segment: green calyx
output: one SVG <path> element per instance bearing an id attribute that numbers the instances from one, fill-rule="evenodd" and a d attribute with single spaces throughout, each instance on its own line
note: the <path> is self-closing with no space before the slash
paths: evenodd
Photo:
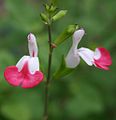
<path id="1" fill-rule="evenodd" d="M 55 45 L 57 46 L 64 42 L 65 40 L 72 36 L 75 31 L 79 28 L 77 24 L 73 24 L 75 25 L 69 25 L 58 37 L 54 42 Z"/>

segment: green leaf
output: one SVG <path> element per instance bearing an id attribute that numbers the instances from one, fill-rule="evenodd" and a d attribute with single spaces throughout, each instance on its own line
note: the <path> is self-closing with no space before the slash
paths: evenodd
<path id="1" fill-rule="evenodd" d="M 63 33 L 62 32 L 54 42 L 56 46 L 57 44 L 57 46 L 64 42 L 65 40 L 72 36 L 72 35 L 75 31 L 76 30 L 78 29 L 78 25 L 76 24 L 72 25 L 70 25 L 65 29 Z"/>
<path id="2" fill-rule="evenodd" d="M 64 57 L 63 55 L 61 63 L 59 68 L 53 76 L 53 79 L 59 79 L 71 73 L 74 69 L 68 68 L 67 69 L 65 61 Z"/>

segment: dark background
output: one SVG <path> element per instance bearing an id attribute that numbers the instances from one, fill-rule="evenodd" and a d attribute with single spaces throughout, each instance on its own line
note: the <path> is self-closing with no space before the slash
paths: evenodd
<path id="1" fill-rule="evenodd" d="M 49 120 L 116 120 L 116 54 L 116 16 L 116 0 L 58 0 L 57 3 L 60 9 L 68 9 L 68 14 L 63 18 L 55 23 L 52 27 L 53 36 L 53 40 L 60 34 L 67 25 L 75 23 L 79 24 L 79 26 L 85 28 L 86 34 L 83 39 L 79 45 L 80 47 L 84 46 L 94 50 L 97 46 L 102 46 L 106 48 L 110 51 L 113 61 L 113 63 L 109 71 L 105 71 L 95 68 L 94 66 L 90 67 L 85 63 L 81 60 L 80 64 L 75 71 L 66 77 L 59 80 L 53 80 L 51 83 L 50 90 L 49 113 L 50 117 Z M 0 120 L 41 120 L 43 113 L 44 86 L 44 82 L 32 89 L 23 89 L 19 87 L 13 87 L 8 84 L 4 79 L 3 74 L 5 68 L 11 65 L 15 65 L 20 58 L 24 55 L 28 55 L 27 42 L 27 36 L 30 31 L 36 35 L 39 47 L 39 56 L 42 68 L 45 74 L 47 73 L 48 45 L 47 33 L 47 29 L 44 25 L 40 18 L 39 14 L 43 9 L 42 4 L 45 2 L 41 0 L 0 0 Z M 55 50 L 53 55 L 52 74 L 59 67 L 62 55 L 66 55 L 71 45 L 72 38 L 70 38 Z"/>

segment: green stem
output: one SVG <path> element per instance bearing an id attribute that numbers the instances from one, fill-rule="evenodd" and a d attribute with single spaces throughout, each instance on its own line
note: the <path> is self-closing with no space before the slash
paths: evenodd
<path id="1" fill-rule="evenodd" d="M 48 25 L 48 38 L 49 48 L 49 52 L 48 65 L 48 72 L 47 79 L 45 83 L 45 102 L 44 106 L 45 104 L 44 109 L 44 120 L 48 120 L 48 107 L 49 93 L 49 85 L 51 77 L 51 70 L 52 56 L 53 48 L 51 46 L 52 41 L 51 32 L 51 25 Z"/>

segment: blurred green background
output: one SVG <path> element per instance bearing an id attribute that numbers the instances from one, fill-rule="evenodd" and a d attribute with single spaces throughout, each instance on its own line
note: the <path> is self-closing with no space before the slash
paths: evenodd
<path id="1" fill-rule="evenodd" d="M 65 77 L 60 80 L 56 80 L 52 81 L 50 88 L 49 115 L 49 120 L 116 120 L 116 57 L 115 53 L 116 49 L 116 0 L 63 0 L 58 0 L 57 3 L 60 9 L 68 9 L 68 14 L 63 18 L 55 23 L 52 27 L 53 36 L 53 40 L 60 34 L 67 25 L 75 23 L 79 24 L 79 26 L 85 28 L 86 34 L 83 39 L 79 45 L 80 47 L 83 46 L 88 47 L 94 50 L 97 46 L 103 46 L 107 48 L 110 52 L 113 60 L 113 65 L 111 66 L 109 71 L 105 71 L 98 69 L 94 67 L 90 67 L 85 63 L 81 59 L 81 64 L 77 67 L 75 71 L 66 77 Z M 13 87 L 8 84 L 4 79 L 3 74 L 5 68 L 11 65 L 15 65 L 18 60 L 24 55 L 28 54 L 27 43 L 27 36 L 29 32 L 34 33 L 37 37 L 38 42 L 39 46 L 39 55 L 41 63 L 41 66 L 45 74 L 47 73 L 48 46 L 47 37 L 47 29 L 42 22 L 39 15 L 43 8 L 42 4 L 45 2 L 41 0 L 0 0 L 0 120 L 41 120 L 43 114 L 44 96 L 44 82 L 32 89 L 22 89 L 19 87 Z M 53 55 L 52 74 L 59 67 L 62 55 L 66 55 L 71 45 L 72 38 L 70 38 L 55 50 Z"/>

